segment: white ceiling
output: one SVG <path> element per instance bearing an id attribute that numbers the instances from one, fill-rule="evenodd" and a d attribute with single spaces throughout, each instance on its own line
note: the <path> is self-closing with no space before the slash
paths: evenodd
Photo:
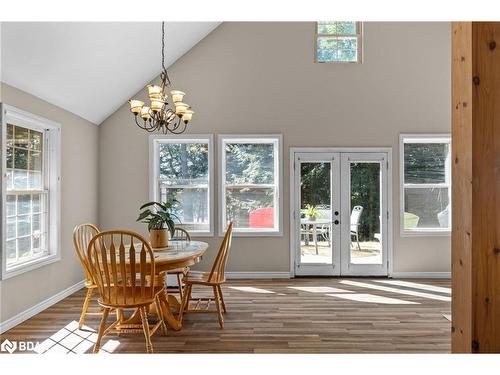
<path id="1" fill-rule="evenodd" d="M 98 125 L 115 111 L 150 81 L 160 73 L 161 65 L 161 22 L 111 22 L 99 23 L 91 22 L 61 23 L 45 22 L 41 23 L 6 22 L 2 24 L 1 41 L 1 76 L 3 82 L 27 92 L 80 116 Z M 166 65 L 169 66 L 218 26 L 219 22 L 167 22 L 166 27 Z"/>

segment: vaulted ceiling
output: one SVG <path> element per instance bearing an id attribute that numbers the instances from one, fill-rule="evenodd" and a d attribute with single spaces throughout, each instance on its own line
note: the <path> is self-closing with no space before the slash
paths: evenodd
<path id="1" fill-rule="evenodd" d="M 10 85 L 27 92 L 80 116 L 98 125 L 120 107 L 126 101 L 160 73 L 161 65 L 161 22 L 112 22 L 98 23 L 94 22 L 58 23 L 48 22 L 36 23 L 10 22 L 2 23 L 1 42 L 1 52 L 2 81 Z M 170 65 L 189 50 L 220 24 L 217 22 L 168 22 L 166 26 L 166 66 Z"/>

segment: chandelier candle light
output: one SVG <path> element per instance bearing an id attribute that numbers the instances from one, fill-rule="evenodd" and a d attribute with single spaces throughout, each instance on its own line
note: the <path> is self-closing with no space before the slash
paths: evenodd
<path id="1" fill-rule="evenodd" d="M 194 113 L 189 105 L 183 102 L 184 92 L 177 90 L 171 90 L 170 92 L 172 103 L 169 107 L 167 90 L 172 86 L 165 65 L 165 23 L 162 21 L 162 72 L 160 76 L 161 80 L 161 86 L 157 85 L 147 85 L 148 94 L 150 102 L 149 107 L 142 101 L 133 99 L 129 100 L 130 110 L 134 115 L 136 124 L 141 128 L 149 132 L 161 131 L 165 134 L 169 133 L 180 134 L 186 130 L 188 122 L 191 120 Z"/>

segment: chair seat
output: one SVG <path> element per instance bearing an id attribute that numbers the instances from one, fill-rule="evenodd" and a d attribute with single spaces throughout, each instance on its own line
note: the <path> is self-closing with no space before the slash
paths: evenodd
<path id="1" fill-rule="evenodd" d="M 217 282 L 209 282 L 209 280 L 210 272 L 194 271 L 190 270 L 183 279 L 184 283 L 189 284 L 202 284 L 217 285 L 224 281 L 226 280 L 224 280 Z M 217 280 L 217 272 L 214 272 L 213 277 L 214 280 Z"/>
<path id="2" fill-rule="evenodd" d="M 101 296 L 98 300 L 98 302 L 102 307 L 119 308 L 131 308 L 143 306 L 152 304 L 154 301 L 156 296 L 164 290 L 161 286 L 155 286 L 153 292 L 153 297 L 151 297 L 151 287 L 145 287 L 144 296 L 141 296 L 141 287 L 136 285 L 135 290 L 131 287 L 127 287 L 125 290 L 125 297 L 124 294 L 124 290 L 120 287 L 116 288 L 112 288 L 110 295 L 106 294 L 106 301 Z M 135 300 L 133 300 L 132 295 L 135 294 Z M 116 300 L 119 303 L 115 303 Z"/>

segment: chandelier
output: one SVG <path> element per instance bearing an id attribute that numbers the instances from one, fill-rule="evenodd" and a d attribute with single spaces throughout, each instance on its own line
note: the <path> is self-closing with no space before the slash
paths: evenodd
<path id="1" fill-rule="evenodd" d="M 162 71 L 160 76 L 161 80 L 161 86 L 157 85 L 147 85 L 148 94 L 150 102 L 149 107 L 142 101 L 134 99 L 129 100 L 130 110 L 134 115 L 137 126 L 149 132 L 161 131 L 165 134 L 169 133 L 180 134 L 185 131 L 188 123 L 192 118 L 193 112 L 190 106 L 183 101 L 184 92 L 177 90 L 170 90 L 172 105 L 169 106 L 167 90 L 172 87 L 165 65 L 165 23 L 162 21 Z"/>

